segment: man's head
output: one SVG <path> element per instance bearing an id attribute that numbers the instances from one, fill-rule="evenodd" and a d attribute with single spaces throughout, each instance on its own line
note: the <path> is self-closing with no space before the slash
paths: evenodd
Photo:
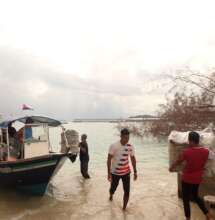
<path id="1" fill-rule="evenodd" d="M 200 138 L 199 134 L 197 132 L 191 131 L 193 132 L 189 132 L 188 139 L 189 143 L 191 146 L 195 146 L 199 144 Z"/>
<path id="2" fill-rule="evenodd" d="M 34 122 L 32 118 L 28 117 L 29 118 L 26 118 L 25 124 L 32 124 Z"/>
<path id="3" fill-rule="evenodd" d="M 123 128 L 125 129 L 122 129 L 120 133 L 121 135 L 120 134 L 121 140 L 120 141 L 122 145 L 126 145 L 128 143 L 129 139 L 129 135 L 130 133 L 128 129 L 127 128 Z"/>
<path id="4" fill-rule="evenodd" d="M 81 140 L 84 141 L 86 141 L 87 137 L 87 135 L 86 134 L 82 134 L 81 136 Z"/>

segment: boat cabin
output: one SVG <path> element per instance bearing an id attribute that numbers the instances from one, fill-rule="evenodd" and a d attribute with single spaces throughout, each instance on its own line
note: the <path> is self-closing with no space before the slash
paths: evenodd
<path id="1" fill-rule="evenodd" d="M 25 159 L 47 155 L 52 151 L 49 138 L 49 126 L 53 124 L 48 121 L 44 122 L 41 117 L 34 119 L 36 118 L 30 117 L 26 117 L 20 118 L 14 120 L 4 121 L 0 124 L 0 161 L 13 161 L 21 159 Z M 21 122 L 23 126 L 19 129 L 13 128 L 12 124 L 17 121 Z M 56 126 L 55 124 L 54 122 L 54 126 Z"/>

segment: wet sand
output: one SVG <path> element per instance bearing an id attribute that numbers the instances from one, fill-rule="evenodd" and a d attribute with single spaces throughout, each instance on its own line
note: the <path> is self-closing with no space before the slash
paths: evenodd
<path id="1" fill-rule="evenodd" d="M 58 177 L 53 181 L 48 190 L 47 195 L 41 198 L 35 197 L 24 196 L 15 192 L 1 192 L 0 215 L 2 219 L 9 219 L 16 220 L 20 219 L 27 220 L 44 220 L 48 219 L 55 220 L 81 219 L 104 220 L 126 220 L 141 219 L 150 220 L 154 219 L 171 220 L 179 220 L 183 219 L 183 210 L 182 201 L 178 199 L 176 193 L 177 189 L 176 182 L 176 178 L 175 174 L 170 174 L 163 169 L 146 171 L 141 174 L 136 182 L 132 181 L 130 201 L 126 212 L 122 212 L 122 185 L 120 184 L 112 202 L 108 201 L 108 192 L 109 184 L 102 172 L 91 173 L 92 178 L 89 180 L 84 180 L 77 172 L 75 176 L 69 174 L 65 179 L 65 173 L 59 173 Z M 199 220 L 203 220 L 204 218 L 199 209 L 192 203 L 192 219 Z"/>

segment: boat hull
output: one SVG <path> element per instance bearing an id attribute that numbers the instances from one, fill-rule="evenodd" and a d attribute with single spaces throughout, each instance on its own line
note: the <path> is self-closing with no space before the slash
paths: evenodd
<path id="1" fill-rule="evenodd" d="M 67 154 L 52 154 L 44 156 L 35 158 L 19 160 L 15 161 L 7 162 L 0 162 L 0 185 L 2 186 L 15 188 L 30 194 L 39 195 L 43 195 L 45 192 L 48 184 L 53 174 L 56 174 L 59 169 L 67 158 Z"/>

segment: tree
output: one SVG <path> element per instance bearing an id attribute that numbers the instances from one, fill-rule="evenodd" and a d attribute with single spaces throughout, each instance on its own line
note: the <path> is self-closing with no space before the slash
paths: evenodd
<path id="1" fill-rule="evenodd" d="M 183 92 L 177 91 L 173 96 L 173 98 L 167 98 L 166 104 L 160 105 L 159 114 L 159 120 L 154 121 L 151 125 L 148 131 L 155 136 L 165 135 L 164 136 L 169 134 L 171 130 L 185 131 L 192 130 L 200 130 L 205 128 L 211 123 L 215 124 L 215 110 L 214 106 L 215 90 L 215 74 L 213 71 L 211 74 L 207 75 L 192 72 L 191 74 L 182 74 L 172 78 L 178 87 L 177 82 L 183 82 L 190 86 L 191 85 L 198 86 L 199 90 L 195 92 L 183 89 Z"/>

